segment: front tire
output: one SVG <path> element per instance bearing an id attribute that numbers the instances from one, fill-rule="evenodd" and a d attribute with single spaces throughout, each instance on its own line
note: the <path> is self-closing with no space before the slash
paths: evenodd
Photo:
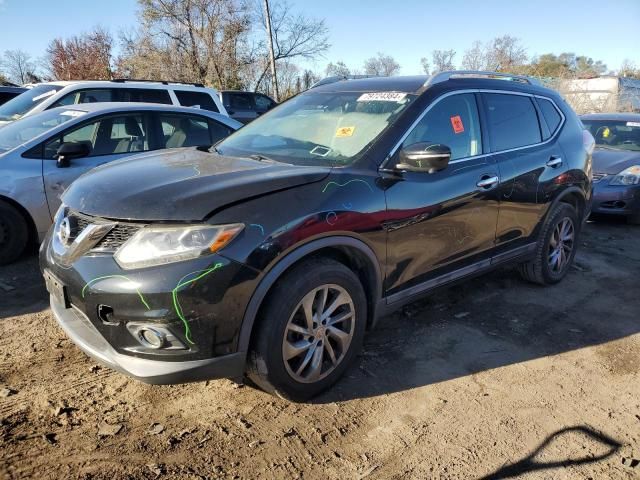
<path id="1" fill-rule="evenodd" d="M 29 236 L 27 223 L 22 215 L 12 206 L 4 202 L 0 201 L 0 265 L 8 264 L 16 260 L 25 250 Z"/>
<path id="2" fill-rule="evenodd" d="M 578 244 L 578 238 L 580 231 L 580 224 L 576 210 L 570 204 L 558 203 L 550 213 L 545 223 L 537 244 L 534 258 L 528 262 L 520 264 L 520 274 L 525 280 L 542 285 L 551 285 L 560 282 L 567 274 L 574 260 Z"/>
<path id="3" fill-rule="evenodd" d="M 262 310 L 250 349 L 247 376 L 262 389 L 268 392 L 293 401 L 304 401 L 320 393 L 336 382 L 353 361 L 362 344 L 367 316 L 367 305 L 365 293 L 357 276 L 343 264 L 330 259 L 314 259 L 301 263 L 279 280 L 269 294 L 268 302 Z"/>

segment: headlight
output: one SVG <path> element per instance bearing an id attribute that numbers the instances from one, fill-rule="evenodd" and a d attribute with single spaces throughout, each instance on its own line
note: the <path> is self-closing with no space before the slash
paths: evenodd
<path id="1" fill-rule="evenodd" d="M 225 246 L 245 227 L 242 223 L 216 226 L 204 225 L 174 226 L 163 226 L 143 227 L 119 248 L 115 255 L 116 262 L 124 269 L 134 269 L 166 264 L 195 258 L 219 251 Z"/>
<path id="2" fill-rule="evenodd" d="M 629 167 L 616 175 L 610 183 L 610 185 L 621 185 L 625 186 L 636 185 L 640 184 L 640 165 L 636 165 Z"/>

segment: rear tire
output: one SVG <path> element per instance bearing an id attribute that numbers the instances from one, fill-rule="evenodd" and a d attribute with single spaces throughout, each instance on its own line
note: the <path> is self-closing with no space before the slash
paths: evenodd
<path id="1" fill-rule="evenodd" d="M 26 247 L 28 239 L 28 226 L 23 216 L 12 206 L 4 202 L 0 201 L 0 265 L 8 264 L 16 260 L 24 251 Z"/>
<path id="2" fill-rule="evenodd" d="M 277 282 L 269 294 L 268 301 L 262 309 L 249 353 L 247 376 L 254 383 L 267 392 L 294 401 L 304 401 L 320 393 L 335 383 L 353 361 L 362 344 L 367 318 L 367 305 L 365 293 L 358 277 L 344 265 L 334 260 L 318 258 L 306 261 L 295 267 Z"/>
<path id="3" fill-rule="evenodd" d="M 534 258 L 528 262 L 520 264 L 519 269 L 521 276 L 527 281 L 542 285 L 551 285 L 560 282 L 567 274 L 574 260 L 578 244 L 578 239 L 580 231 L 580 224 L 576 210 L 570 204 L 560 203 L 553 208 L 545 222 L 536 247 Z"/>

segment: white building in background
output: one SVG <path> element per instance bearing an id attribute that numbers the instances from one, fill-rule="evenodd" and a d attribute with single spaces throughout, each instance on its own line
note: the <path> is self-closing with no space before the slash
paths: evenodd
<path id="1" fill-rule="evenodd" d="M 602 76 L 597 78 L 585 79 L 570 79 L 562 80 L 555 86 L 577 113 L 620 112 L 640 112 L 640 80 L 631 78 L 614 76 Z"/>

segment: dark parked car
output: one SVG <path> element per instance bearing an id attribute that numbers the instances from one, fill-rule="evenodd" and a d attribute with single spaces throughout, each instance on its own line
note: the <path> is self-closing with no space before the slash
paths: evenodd
<path id="1" fill-rule="evenodd" d="M 640 224 L 640 114 L 628 113 L 604 113 L 602 114 L 591 114 L 582 116 L 582 122 L 595 138 L 596 146 L 593 156 L 593 177 L 594 187 L 592 212 L 600 214 L 625 216 L 629 223 Z"/>
<path id="2" fill-rule="evenodd" d="M 1 105 L 14 98 L 27 90 L 27 88 L 20 87 L 14 86 L 8 86 L 0 85 L 0 105 Z"/>
<path id="3" fill-rule="evenodd" d="M 265 390 L 296 400 L 309 398 L 336 382 L 356 356 L 366 332 L 380 317 L 435 288 L 515 261 L 526 280 L 545 285 L 556 284 L 567 274 L 579 244 L 580 229 L 590 203 L 592 138 L 559 95 L 522 77 L 451 71 L 433 77 L 398 77 L 337 81 L 301 93 L 230 136 L 209 151 L 192 149 L 99 168 L 77 180 L 63 196 L 63 202 L 41 251 L 41 262 L 55 317 L 73 341 L 92 357 L 124 373 L 149 383 L 173 383 L 224 377 L 239 379 L 246 375 Z"/>
<path id="4" fill-rule="evenodd" d="M 220 96 L 223 104 L 229 115 L 236 120 L 245 124 L 250 122 L 277 105 L 275 101 L 269 97 L 260 93 L 239 91 L 221 91 Z"/>

